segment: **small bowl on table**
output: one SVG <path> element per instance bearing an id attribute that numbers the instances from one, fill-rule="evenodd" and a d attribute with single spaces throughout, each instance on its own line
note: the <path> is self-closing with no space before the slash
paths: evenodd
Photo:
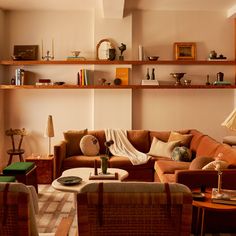
<path id="1" fill-rule="evenodd" d="M 159 58 L 159 56 L 148 56 L 148 60 L 151 61 L 157 61 Z"/>

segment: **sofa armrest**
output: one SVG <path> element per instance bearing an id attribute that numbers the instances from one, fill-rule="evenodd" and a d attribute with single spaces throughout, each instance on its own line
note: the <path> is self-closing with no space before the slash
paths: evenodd
<path id="1" fill-rule="evenodd" d="M 190 188 L 212 187 L 217 187 L 218 185 L 218 176 L 217 171 L 213 170 L 176 170 L 175 173 L 175 181 L 176 183 L 180 183 L 186 185 Z M 229 189 L 236 189 L 236 169 L 228 169 L 223 171 L 222 176 L 222 188 Z"/>
<path id="2" fill-rule="evenodd" d="M 62 163 L 65 158 L 66 158 L 66 141 L 61 141 L 60 143 L 54 146 L 54 152 L 55 164 L 55 168 L 56 178 L 57 178 L 61 175 L 62 169 Z"/>

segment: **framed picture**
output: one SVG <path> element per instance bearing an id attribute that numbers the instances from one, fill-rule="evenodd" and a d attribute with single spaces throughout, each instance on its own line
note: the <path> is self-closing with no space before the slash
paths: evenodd
<path id="1" fill-rule="evenodd" d="M 174 43 L 174 56 L 175 60 L 195 60 L 196 58 L 196 43 L 190 42 L 178 42 Z"/>
<path id="2" fill-rule="evenodd" d="M 14 49 L 13 58 L 15 60 L 37 60 L 38 58 L 38 45 L 14 45 Z"/>

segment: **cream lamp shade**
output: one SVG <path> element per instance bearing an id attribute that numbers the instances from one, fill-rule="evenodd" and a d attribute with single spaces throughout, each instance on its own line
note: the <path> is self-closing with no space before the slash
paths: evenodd
<path id="1" fill-rule="evenodd" d="M 45 131 L 44 136 L 49 138 L 49 152 L 48 154 L 50 157 L 51 153 L 51 137 L 54 137 L 54 133 L 53 120 L 51 115 L 48 116 L 47 125 Z"/>
<path id="2" fill-rule="evenodd" d="M 233 131 L 236 131 L 236 107 L 225 120 L 221 125 L 224 126 Z"/>

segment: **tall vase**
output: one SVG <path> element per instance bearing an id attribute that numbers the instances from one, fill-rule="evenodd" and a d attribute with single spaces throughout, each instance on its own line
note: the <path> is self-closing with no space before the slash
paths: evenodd
<path id="1" fill-rule="evenodd" d="M 101 157 L 101 166 L 102 174 L 107 174 L 108 162 L 108 158 L 106 156 L 102 156 L 104 157 Z"/>

